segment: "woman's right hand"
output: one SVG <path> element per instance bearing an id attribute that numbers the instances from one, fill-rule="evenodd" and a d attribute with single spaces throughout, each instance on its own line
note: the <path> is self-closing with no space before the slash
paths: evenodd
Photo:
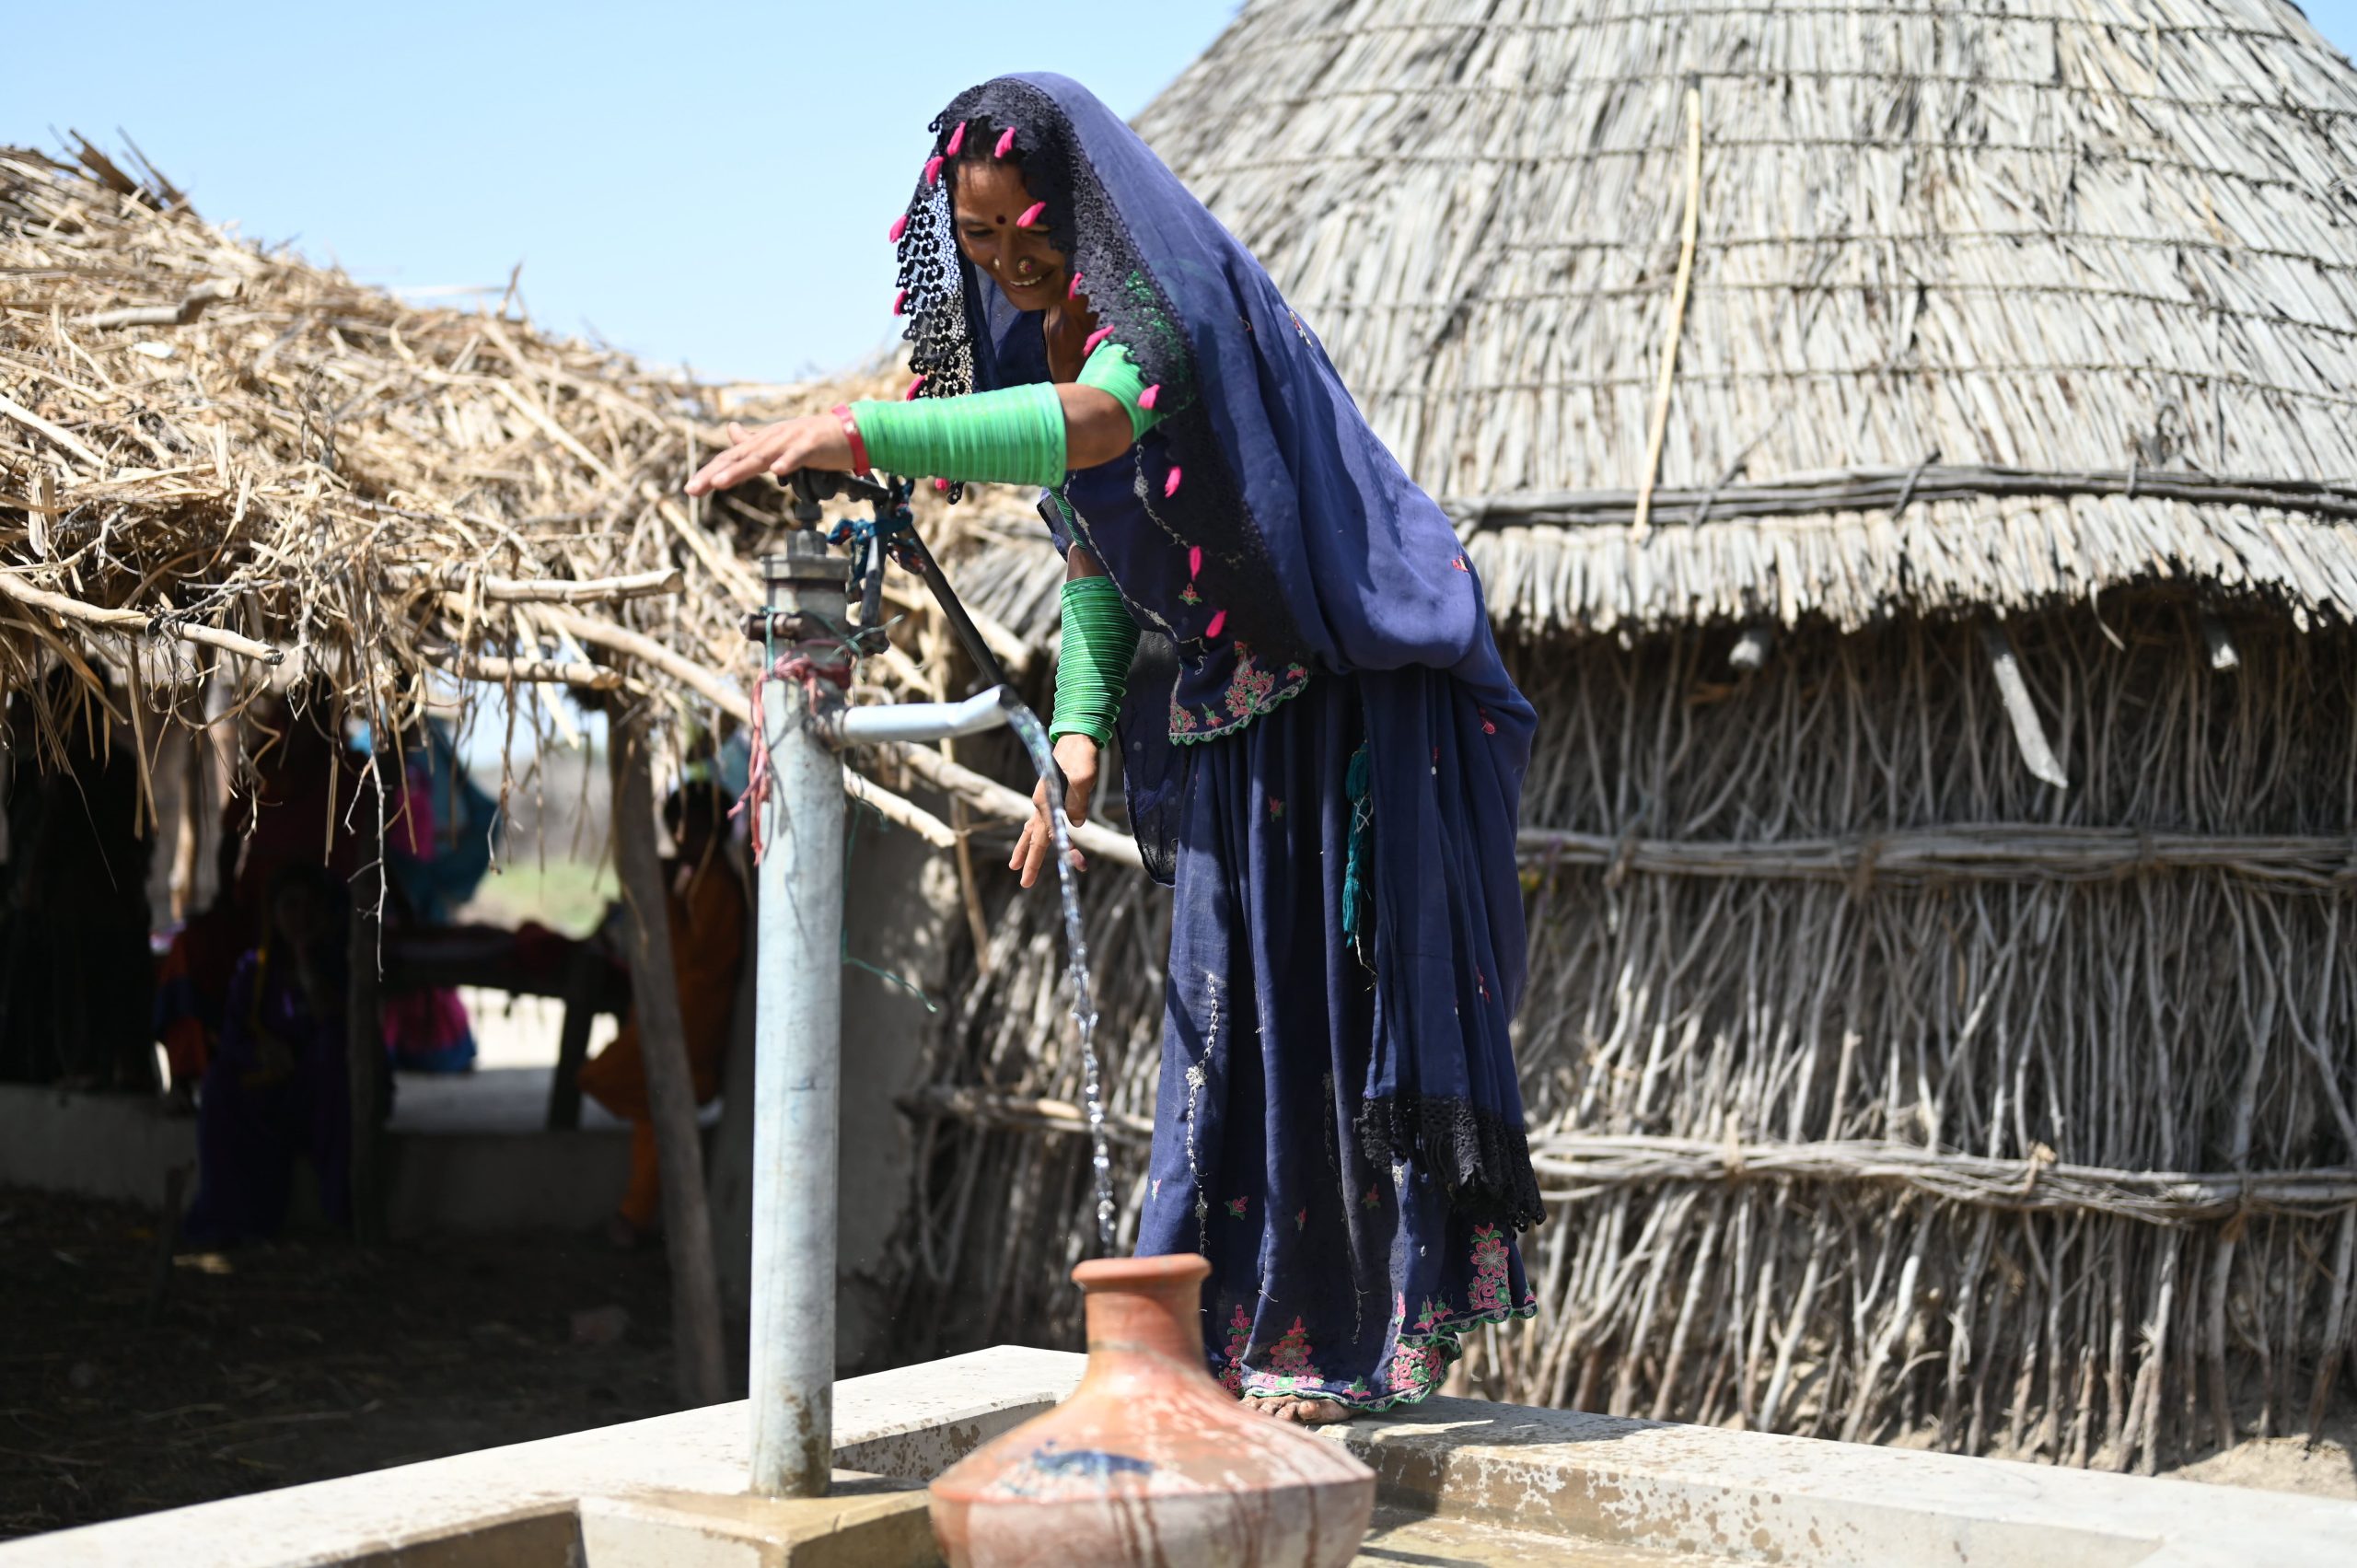
<path id="1" fill-rule="evenodd" d="M 1064 810 L 1068 823 L 1077 824 L 1086 820 L 1097 782 L 1099 746 L 1086 735 L 1069 733 L 1056 739 L 1052 753 L 1068 784 Z M 1043 780 L 1034 788 L 1034 815 L 1027 820 L 1008 862 L 1009 868 L 1018 871 L 1022 887 L 1032 888 L 1053 850 L 1053 836 L 1048 811 L 1048 782 Z M 1074 869 L 1085 869 L 1086 864 L 1079 850 L 1072 852 Z"/>
<path id="2" fill-rule="evenodd" d="M 686 485 L 687 494 L 698 496 L 732 488 L 765 471 L 782 478 L 804 468 L 847 471 L 853 465 L 851 447 L 840 420 L 830 414 L 814 414 L 788 420 L 752 431 L 732 422 L 726 429 L 732 446 L 699 469 Z"/>

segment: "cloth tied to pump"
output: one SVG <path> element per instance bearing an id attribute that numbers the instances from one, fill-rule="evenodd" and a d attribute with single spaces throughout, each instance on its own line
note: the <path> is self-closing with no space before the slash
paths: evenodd
<path id="1" fill-rule="evenodd" d="M 745 813 L 749 848 L 756 866 L 760 865 L 767 846 L 762 832 L 762 807 L 768 798 L 774 773 L 765 723 L 765 687 L 771 679 L 784 679 L 802 685 L 809 709 L 815 711 L 823 700 L 822 682 L 840 690 L 852 679 L 849 663 L 823 664 L 802 652 L 780 654 L 756 676 L 749 703 L 749 732 L 753 738 L 747 787 L 728 812 L 732 819 Z"/>

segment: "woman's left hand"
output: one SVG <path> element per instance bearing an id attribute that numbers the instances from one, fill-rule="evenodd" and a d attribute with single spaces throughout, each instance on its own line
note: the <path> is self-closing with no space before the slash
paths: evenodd
<path id="1" fill-rule="evenodd" d="M 1099 746 L 1086 735 L 1068 733 L 1056 739 L 1052 752 L 1068 785 L 1064 812 L 1069 825 L 1086 821 L 1097 780 Z M 1018 871 L 1022 888 L 1034 886 L 1042 869 L 1050 865 L 1054 841 L 1047 809 L 1047 782 L 1043 780 L 1034 788 L 1034 813 L 1025 823 L 1010 858 L 1009 868 Z M 1072 851 L 1072 863 L 1075 869 L 1086 869 L 1086 860 L 1078 850 Z"/>
<path id="2" fill-rule="evenodd" d="M 764 472 L 783 477 L 804 468 L 849 471 L 853 463 L 850 446 L 838 419 L 828 413 L 791 419 L 750 432 L 732 422 L 726 428 L 732 447 L 702 466 L 690 480 L 685 490 L 692 496 L 729 489 Z"/>

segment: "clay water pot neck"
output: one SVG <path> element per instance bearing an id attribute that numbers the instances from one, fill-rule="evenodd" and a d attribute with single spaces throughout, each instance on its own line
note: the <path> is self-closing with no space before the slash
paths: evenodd
<path id="1" fill-rule="evenodd" d="M 1075 1267 L 1073 1277 L 1086 1293 L 1085 1312 L 1088 1368 L 1085 1380 L 1138 1370 L 1140 1359 L 1149 1359 L 1195 1373 L 1208 1389 L 1215 1389 L 1204 1366 L 1200 1313 L 1201 1285 L 1210 1273 L 1210 1264 L 1198 1255 L 1092 1260 Z"/>

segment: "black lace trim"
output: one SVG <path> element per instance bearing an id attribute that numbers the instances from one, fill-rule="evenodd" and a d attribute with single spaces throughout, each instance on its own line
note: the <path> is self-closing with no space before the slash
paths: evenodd
<path id="1" fill-rule="evenodd" d="M 1370 1098 L 1363 1102 L 1354 1125 L 1363 1154 L 1379 1165 L 1413 1158 L 1441 1181 L 1454 1208 L 1477 1223 L 1498 1223 L 1511 1234 L 1542 1224 L 1546 1212 L 1529 1156 L 1526 1133 L 1496 1114 L 1478 1109 L 1466 1100 L 1410 1095 Z"/>
<path id="2" fill-rule="evenodd" d="M 1179 492 L 1166 500 L 1156 489 L 1149 498 L 1155 520 L 1181 543 L 1201 547 L 1216 571 L 1206 579 L 1229 616 L 1229 633 L 1281 662 L 1306 657 L 1304 643 L 1282 600 L 1264 541 L 1214 430 L 1197 354 L 1181 318 L 1144 257 L 1055 99 L 1027 82 L 1001 77 L 962 92 L 932 122 L 933 154 L 946 158 L 947 140 L 963 122 L 970 141 L 960 151 L 991 146 L 1005 127 L 1016 133 L 1010 155 L 1034 198 L 1047 203 L 1048 236 L 1084 278 L 1084 289 L 1101 326 L 1109 326 L 1147 381 L 1176 393 L 1155 432 L 1169 462 L 1182 470 Z M 923 377 L 919 397 L 952 397 L 974 389 L 976 334 L 987 331 L 979 285 L 970 286 L 951 221 L 956 160 L 949 160 L 937 184 L 918 180 L 898 250 L 911 368 Z"/>

